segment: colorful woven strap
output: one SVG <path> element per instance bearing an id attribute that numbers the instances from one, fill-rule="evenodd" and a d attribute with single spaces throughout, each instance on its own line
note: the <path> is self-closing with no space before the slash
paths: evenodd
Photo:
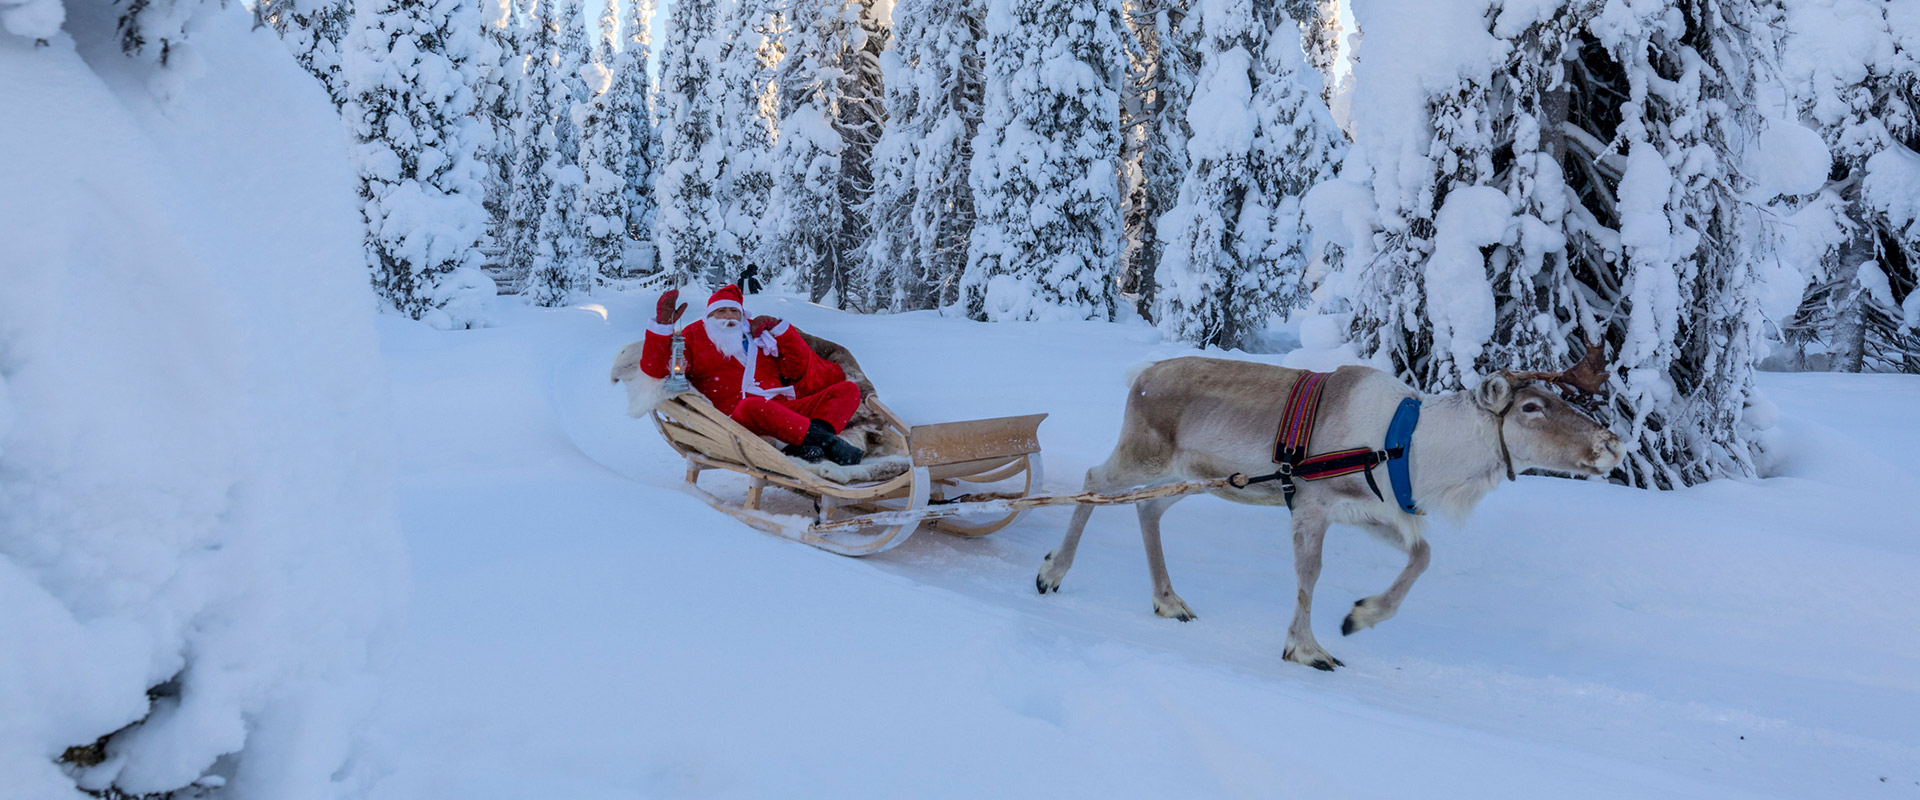
<path id="1" fill-rule="evenodd" d="M 1282 422 L 1278 433 L 1273 461 L 1277 463 L 1297 463 L 1306 458 L 1315 420 L 1328 373 L 1306 372 L 1295 384 L 1289 394 Z"/>

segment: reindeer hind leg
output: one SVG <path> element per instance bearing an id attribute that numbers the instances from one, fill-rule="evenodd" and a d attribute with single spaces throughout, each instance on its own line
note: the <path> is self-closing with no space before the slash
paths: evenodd
<path id="1" fill-rule="evenodd" d="M 1177 496 L 1144 501 L 1136 505 L 1153 587 L 1153 604 L 1156 615 L 1185 622 L 1198 617 L 1173 590 L 1165 562 L 1161 539 L 1160 520 L 1166 510 L 1183 498 Z"/>

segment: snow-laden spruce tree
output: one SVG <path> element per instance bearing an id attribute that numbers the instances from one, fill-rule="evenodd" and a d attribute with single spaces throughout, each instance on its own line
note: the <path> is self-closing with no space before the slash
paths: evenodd
<path id="1" fill-rule="evenodd" d="M 896 311 L 937 308 L 955 303 L 973 224 L 973 198 L 968 179 L 973 139 L 980 121 L 984 71 L 981 51 L 984 3 L 979 0 L 904 0 L 894 8 L 893 45 L 881 57 L 887 101 L 887 124 L 873 156 L 874 189 L 864 212 L 874 226 L 862 282 L 868 293 L 864 306 Z"/>
<path id="2" fill-rule="evenodd" d="M 1118 0 L 993 0 L 987 8 L 985 54 L 987 71 L 981 127 L 975 139 L 970 181 L 974 189 L 976 218 L 959 299 L 967 316 L 985 320 L 1112 318 L 1122 227 L 1118 178 L 1121 141 L 1119 92 L 1126 66 L 1119 30 L 1123 25 Z"/>
<path id="3" fill-rule="evenodd" d="M 650 242 L 654 228 L 655 212 L 653 164 L 658 150 L 654 124 L 651 78 L 648 73 L 651 43 L 650 27 L 655 14 L 655 0 L 628 0 L 622 7 L 622 48 L 613 61 L 612 114 L 623 129 L 629 152 L 624 175 L 625 187 L 623 203 L 629 239 Z M 644 261 L 629 259 L 634 268 L 649 272 L 659 269 L 650 257 Z"/>
<path id="4" fill-rule="evenodd" d="M 780 278 L 805 287 L 811 299 L 842 305 L 857 304 L 860 298 L 849 295 L 863 248 L 868 242 L 871 221 L 860 210 L 871 191 L 871 154 L 880 134 L 885 111 L 878 57 L 884 46 L 891 4 L 869 0 L 794 0 L 789 9 L 785 55 L 778 68 L 781 122 L 774 175 L 775 236 L 768 249 Z"/>
<path id="5" fill-rule="evenodd" d="M 536 219 L 524 293 L 533 304 L 550 307 L 564 305 L 594 289 L 596 269 L 585 250 L 586 227 L 577 200 L 585 185 L 585 175 L 579 165 L 580 141 L 574 106 L 585 102 L 587 91 L 582 75 L 587 65 L 587 40 L 579 3 L 574 0 L 547 0 L 539 4 L 536 22 L 541 30 L 537 41 L 552 43 L 550 47 L 535 47 L 525 83 L 529 112 L 535 106 L 531 98 L 541 94 L 541 115 L 526 122 L 545 163 L 539 168 L 547 188 Z"/>
<path id="6" fill-rule="evenodd" d="M 1130 52 L 1129 107 L 1127 157 L 1122 165 L 1127 187 L 1125 233 L 1126 247 L 1120 282 L 1122 291 L 1137 296 L 1137 304 L 1143 315 L 1151 316 L 1155 292 L 1154 275 L 1166 245 L 1158 230 L 1159 219 L 1177 203 L 1180 186 L 1189 169 L 1185 143 L 1189 135 L 1187 109 L 1200 68 L 1196 23 L 1191 14 L 1194 0 L 1130 0 L 1125 18 L 1136 45 Z"/>
<path id="7" fill-rule="evenodd" d="M 1755 63 L 1769 57 L 1768 30 L 1752 0 L 1693 0 L 1647 5 L 1601 0 L 1488 4 L 1483 0 L 1422 0 L 1356 6 L 1360 37 L 1352 111 L 1355 147 L 1338 180 L 1315 188 L 1308 203 L 1316 232 L 1334 237 L 1345 251 L 1343 273 L 1328 280 L 1327 305 L 1350 302 L 1356 349 L 1424 390 L 1455 389 L 1491 370 L 1565 366 L 1591 341 L 1603 344 L 1613 367 L 1606 414 L 1630 446 L 1622 477 L 1639 486 L 1672 487 L 1730 474 L 1753 474 L 1752 433 L 1743 422 L 1761 326 L 1755 265 L 1771 258 L 1772 234 L 1747 196 L 1743 157 L 1754 128 Z"/>
<path id="8" fill-rule="evenodd" d="M 346 34 L 350 21 L 350 5 L 348 0 L 263 0 L 256 5 L 256 12 L 261 20 L 272 27 L 303 67 L 321 81 L 337 107 L 344 101 L 344 87 L 340 76 L 341 60 L 340 42 Z"/>
<path id="9" fill-rule="evenodd" d="M 1297 307 L 1305 300 L 1309 248 L 1300 212 L 1300 198 L 1316 183 L 1331 177 L 1345 143 L 1320 99 L 1323 80 L 1304 60 L 1298 27 L 1269 4 L 1248 0 L 1196 0 L 1195 9 L 1202 65 L 1188 109 L 1188 171 L 1180 186 L 1176 205 L 1161 218 L 1158 228 L 1165 247 L 1155 275 L 1154 321 L 1171 337 L 1204 346 L 1243 347 L 1264 329 L 1270 316 Z"/>
<path id="10" fill-rule="evenodd" d="M 1308 65 L 1323 79 L 1322 93 L 1323 99 L 1331 88 L 1341 39 L 1346 34 L 1338 12 L 1340 4 L 1352 0 L 1274 0 L 1280 5 L 1280 11 L 1297 23 Z"/>
<path id="11" fill-rule="evenodd" d="M 770 209 L 778 116 L 778 95 L 772 79 L 784 53 L 781 38 L 785 21 L 777 0 L 741 0 L 734 5 L 726 23 L 724 51 L 719 66 L 719 112 L 725 154 L 720 183 L 723 221 L 719 247 L 735 279 L 746 266 L 760 264 L 765 258 L 764 241 L 770 230 Z"/>
<path id="12" fill-rule="evenodd" d="M 616 39 L 619 35 L 616 2 L 607 2 L 593 27 L 591 59 L 581 67 L 589 98 L 574 107 L 573 115 L 580 134 L 579 166 L 586 180 L 576 200 L 575 214 L 580 218 L 584 235 L 584 257 L 600 280 L 619 278 L 624 274 L 628 240 L 625 202 L 627 162 L 632 156 L 628 121 L 618 117 L 613 106 L 612 86 Z"/>
<path id="13" fill-rule="evenodd" d="M 1920 224 L 1920 101 L 1920 7 L 1890 0 L 1785 0 L 1782 76 L 1799 114 L 1816 126 L 1830 152 L 1829 179 L 1802 205 L 1790 223 L 1810 286 L 1797 314 L 1783 326 L 1787 337 L 1799 350 L 1824 349 L 1827 368 L 1840 371 L 1885 370 L 1920 372 Z M 1787 129 L 1768 133 L 1783 138 L 1797 134 Z M 1790 147 L 1779 158 L 1803 157 Z"/>
<path id="14" fill-rule="evenodd" d="M 205 15 L 216 12 L 226 4 L 202 0 L 126 0 L 125 4 L 115 3 L 119 10 L 116 26 L 117 37 L 123 53 L 155 63 L 172 76 L 161 74 L 153 87 L 165 93 L 178 87 L 182 72 L 190 73 L 203 67 L 204 63 L 187 43 L 190 33 Z"/>
<path id="15" fill-rule="evenodd" d="M 662 154 L 657 166 L 655 196 L 658 206 L 654 237 L 662 267 L 670 273 L 674 284 L 699 283 L 711 285 L 726 282 L 732 266 L 725 260 L 719 243 L 723 228 L 722 206 L 716 193 L 725 154 L 718 103 L 715 70 L 724 45 L 717 35 L 716 5 L 710 0 L 677 0 L 671 5 L 666 34 L 668 42 L 662 57 L 658 131 Z"/>
<path id="16" fill-rule="evenodd" d="M 365 251 L 375 291 L 389 307 L 414 319 L 425 319 L 440 327 L 464 327 L 477 321 L 472 307 L 463 301 L 458 270 L 478 268 L 478 244 L 485 231 L 481 166 L 476 160 L 472 58 L 478 48 L 478 8 L 474 3 L 455 0 L 426 4 L 396 0 L 353 0 L 352 26 L 343 42 L 343 77 L 346 94 L 342 115 L 351 136 L 349 154 L 361 177 L 360 195 L 367 224 Z"/>
<path id="17" fill-rule="evenodd" d="M 509 214 L 517 137 L 516 126 L 520 119 L 521 79 L 525 72 L 526 60 L 520 37 L 523 29 L 510 0 L 480 0 L 481 33 L 479 50 L 474 60 L 476 67 L 476 117 L 483 130 L 477 153 L 484 169 L 485 203 L 494 245 L 503 246 L 507 240 L 503 229 Z"/>
<path id="18" fill-rule="evenodd" d="M 517 116 L 512 122 L 513 145 L 511 151 L 512 162 L 503 222 L 495 232 L 497 245 L 503 248 L 502 258 L 516 281 L 525 279 L 542 244 L 539 227 L 541 215 L 554 189 L 552 174 L 546 169 L 558 140 L 549 84 L 554 77 L 549 70 L 540 68 L 546 58 L 540 54 L 551 53 L 557 43 L 557 28 L 546 25 L 542 19 L 545 4 L 528 3 L 522 8 L 527 27 L 517 38 L 523 52 L 520 62 Z"/>

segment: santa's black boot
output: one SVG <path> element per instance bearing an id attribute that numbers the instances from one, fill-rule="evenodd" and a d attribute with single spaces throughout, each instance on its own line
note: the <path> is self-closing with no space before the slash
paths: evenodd
<path id="1" fill-rule="evenodd" d="M 831 425 L 821 420 L 812 420 L 806 437 L 801 446 L 813 446 L 823 451 L 827 459 L 843 466 L 851 466 L 859 463 L 865 455 L 863 451 L 855 447 L 836 435 Z"/>
<path id="2" fill-rule="evenodd" d="M 781 451 L 787 456 L 800 459 L 807 462 L 814 463 L 820 462 L 826 458 L 826 452 L 821 448 L 816 446 L 804 444 L 786 445 Z"/>

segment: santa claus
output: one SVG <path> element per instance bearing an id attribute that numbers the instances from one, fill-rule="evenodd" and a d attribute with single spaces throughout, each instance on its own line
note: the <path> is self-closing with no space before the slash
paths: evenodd
<path id="1" fill-rule="evenodd" d="M 787 455 L 815 462 L 826 459 L 841 465 L 858 464 L 865 453 L 839 437 L 861 402 L 860 392 L 838 365 L 817 356 L 791 324 L 766 315 L 748 321 L 739 287 L 729 284 L 712 293 L 704 318 L 683 328 L 688 380 L 718 409 L 754 433 L 783 441 Z M 655 321 L 647 330 L 639 365 L 642 372 L 657 379 L 667 377 L 671 364 L 671 334 L 688 305 L 678 304 L 678 290 L 665 292 L 658 302 Z"/>

